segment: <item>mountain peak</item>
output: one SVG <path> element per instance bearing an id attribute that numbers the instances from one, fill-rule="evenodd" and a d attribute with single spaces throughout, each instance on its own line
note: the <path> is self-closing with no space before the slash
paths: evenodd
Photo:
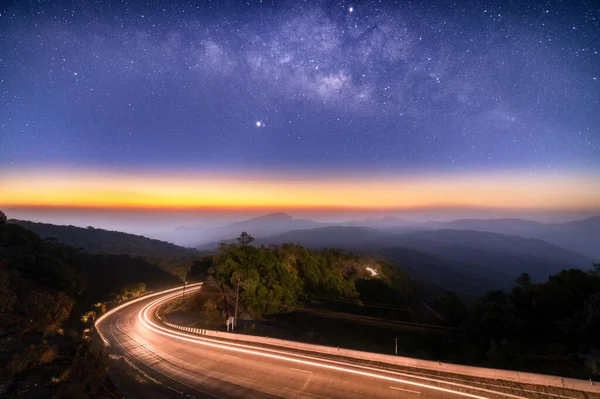
<path id="1" fill-rule="evenodd" d="M 273 212 L 275 213 L 270 213 L 265 215 L 254 218 L 253 220 L 260 220 L 279 221 L 285 221 L 293 219 L 294 218 L 290 215 L 283 212 Z"/>

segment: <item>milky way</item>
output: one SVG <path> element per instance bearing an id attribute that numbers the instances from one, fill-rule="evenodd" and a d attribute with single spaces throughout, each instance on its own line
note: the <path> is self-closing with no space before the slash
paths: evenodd
<path id="1" fill-rule="evenodd" d="M 452 6 L 440 2 L 254 2 L 128 2 L 91 4 L 43 1 L 33 6 L 21 1 L 4 7 L 0 17 L 0 166 L 26 168 L 43 166 L 187 170 L 331 170 L 336 171 L 507 170 L 599 171 L 600 165 L 600 8 L 596 2 L 457 2 Z"/>

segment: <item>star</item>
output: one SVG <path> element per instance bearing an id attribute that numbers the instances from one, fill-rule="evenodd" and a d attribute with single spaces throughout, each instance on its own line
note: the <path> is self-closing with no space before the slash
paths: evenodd
<path id="1" fill-rule="evenodd" d="M 480 171 L 535 168 L 568 171 L 582 164 L 597 174 L 600 159 L 593 150 L 600 146 L 600 131 L 585 126 L 597 126 L 598 118 L 600 49 L 592 38 L 593 22 L 586 22 L 579 9 L 565 9 L 563 17 L 538 0 L 537 15 L 526 15 L 524 24 L 514 25 L 509 35 L 492 21 L 517 17 L 484 1 L 476 12 L 490 18 L 471 20 L 472 12 L 464 5 L 433 7 L 430 17 L 440 23 L 416 25 L 422 6 L 372 0 L 359 4 L 360 14 L 351 2 L 305 5 L 301 14 L 293 7 L 273 7 L 247 2 L 247 21 L 238 24 L 238 6 L 223 6 L 219 20 L 205 22 L 198 15 L 211 12 L 213 6 L 201 1 L 192 15 L 180 18 L 187 2 L 174 0 L 184 7 L 154 8 L 131 2 L 127 16 L 109 12 L 96 14 L 95 6 L 83 7 L 79 20 L 73 20 L 69 7 L 47 7 L 43 20 L 23 2 L 15 6 L 30 23 L 6 28 L 15 39 L 14 50 L 0 58 L 2 72 L 0 102 L 5 115 L 0 125 L 3 134 L 0 170 L 13 160 L 25 168 L 43 158 L 50 166 L 61 163 L 100 169 L 105 162 L 130 164 L 131 154 L 148 154 L 167 146 L 147 163 L 158 168 L 173 168 L 184 163 L 199 169 L 244 162 L 249 169 L 267 169 L 263 154 L 269 153 L 269 163 L 300 171 L 319 167 L 377 172 L 385 164 L 401 172 L 425 169 L 446 171 L 448 165 Z M 567 87 L 578 92 L 565 107 L 566 95 L 542 98 L 540 92 L 565 93 Z M 37 151 L 24 151 L 33 135 L 48 142 Z M 261 139 L 246 141 L 234 140 L 248 131 Z M 65 150 L 60 144 L 66 137 L 78 151 Z M 305 151 L 295 156 L 288 156 L 299 142 Z M 112 33 L 115 15 L 121 28 Z M 568 75 L 573 84 L 565 87 L 563 76 Z M 68 21 L 60 29 L 52 21 Z M 501 49 L 489 45 L 501 39 Z M 36 57 L 23 56 L 35 49 Z M 278 23 L 266 23 L 272 16 Z M 134 162 L 146 162 L 141 155 Z M 269 118 L 269 128 L 261 117 Z"/>

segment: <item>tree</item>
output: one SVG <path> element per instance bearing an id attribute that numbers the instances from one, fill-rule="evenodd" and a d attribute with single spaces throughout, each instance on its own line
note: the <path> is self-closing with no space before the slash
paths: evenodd
<path id="1" fill-rule="evenodd" d="M 246 247 L 248 245 L 253 241 L 254 241 L 254 237 L 244 231 L 240 235 L 237 239 L 239 243 L 242 247 Z"/>
<path id="2" fill-rule="evenodd" d="M 438 297 L 434 303 L 435 309 L 439 311 L 447 322 L 451 325 L 456 326 L 461 325 L 468 315 L 468 308 L 458 296 L 453 291 L 446 291 L 442 296 Z"/>
<path id="3" fill-rule="evenodd" d="M 122 287 L 120 291 L 120 299 L 125 300 L 132 298 L 136 298 L 140 296 L 145 292 L 146 288 L 145 283 L 141 282 L 136 282 L 134 283 L 127 284 Z"/>
<path id="4" fill-rule="evenodd" d="M 221 315 L 219 311 L 215 302 L 211 300 L 207 300 L 203 305 L 203 311 L 205 322 L 205 324 L 216 324 L 222 322 Z"/>
<path id="5" fill-rule="evenodd" d="M 190 271 L 191 267 L 191 265 L 179 265 L 172 268 L 172 272 L 179 278 L 180 278 L 182 282 L 185 282 Z"/>
<path id="6" fill-rule="evenodd" d="M 5 214 L 1 211 L 0 212 L 0 225 L 8 223 L 7 222 L 7 218 Z"/>
<path id="7" fill-rule="evenodd" d="M 600 328 L 600 291 L 590 296 L 585 302 L 585 320 L 587 327 L 594 331 L 598 331 Z"/>
<path id="8" fill-rule="evenodd" d="M 532 284 L 531 277 L 526 273 L 522 273 L 515 281 L 523 290 L 527 292 L 531 289 Z"/>

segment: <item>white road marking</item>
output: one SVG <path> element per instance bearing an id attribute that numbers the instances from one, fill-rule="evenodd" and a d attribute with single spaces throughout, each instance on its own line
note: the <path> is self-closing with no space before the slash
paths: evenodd
<path id="1" fill-rule="evenodd" d="M 160 374 L 168 379 L 174 380 L 180 384 L 185 386 L 193 390 L 201 393 L 206 396 L 210 396 L 216 399 L 223 399 L 222 397 L 214 395 L 200 389 L 187 384 L 187 383 L 181 381 L 175 380 L 175 378 L 166 374 L 163 372 L 151 366 L 151 368 L 154 372 Z M 120 344 L 124 349 L 124 347 L 119 341 L 115 335 L 112 329 L 112 323 L 110 326 L 110 331 L 112 335 L 116 342 Z M 140 358 L 134 354 L 130 352 L 131 355 L 136 358 L 140 363 L 150 366 Z M 139 370 L 140 369 L 131 362 L 130 364 L 135 369 Z M 129 339 L 139 344 L 137 341 L 132 338 Z M 162 384 L 160 381 L 156 380 L 157 384 Z M 126 357 L 122 356 L 125 360 L 129 360 Z M 161 361 L 157 361 L 153 363 L 158 363 Z M 150 379 L 154 380 L 151 376 Z"/>
<path id="2" fill-rule="evenodd" d="M 313 372 L 311 371 L 299 369 L 294 368 L 290 368 L 290 370 L 292 370 L 300 372 L 312 374 Z"/>
<path id="3" fill-rule="evenodd" d="M 181 391 L 175 389 L 170 386 L 167 386 L 167 388 L 173 391 L 183 395 L 184 393 Z"/>
<path id="4" fill-rule="evenodd" d="M 464 384 L 452 383 L 440 379 L 419 377 L 409 374 L 390 371 L 357 365 L 353 365 L 338 361 L 291 353 L 244 345 L 228 343 L 213 339 L 203 338 L 167 329 L 149 319 L 148 314 L 149 308 L 163 303 L 178 295 L 173 294 L 164 296 L 153 301 L 144 307 L 138 314 L 138 318 L 143 326 L 156 333 L 180 340 L 212 347 L 282 360 L 350 373 L 373 378 L 403 383 L 440 391 L 452 393 L 473 398 L 487 399 L 487 397 L 475 395 L 446 388 L 424 384 L 413 381 L 408 381 L 380 374 L 379 373 L 402 375 L 412 378 L 417 378 L 478 390 L 513 398 L 526 399 L 521 396 L 512 395 L 505 392 L 495 391 Z M 378 373 L 363 372 L 347 367 L 354 367 L 364 369 L 370 369 Z M 134 300 L 118 307 L 107 313 L 112 313 L 138 300 Z M 142 300 L 160 294 L 166 294 L 162 292 L 137 299 Z M 310 361 L 296 359 L 299 357 L 316 360 Z M 346 367 L 333 366 L 333 362 Z M 196 289 L 202 288 L 199 283 Z M 297 358 L 291 358 L 287 356 L 294 356 Z M 166 292 L 174 292 L 174 289 Z M 274 355 L 278 352 L 282 355 Z"/>
<path id="5" fill-rule="evenodd" d="M 345 367 L 334 366 L 320 362 L 302 360 L 285 356 L 262 352 L 256 349 L 244 349 L 238 348 L 222 343 L 214 343 L 206 339 L 199 338 L 199 337 L 167 329 L 151 321 L 148 317 L 148 312 L 150 308 L 162 302 L 168 301 L 178 294 L 171 294 L 153 301 L 140 310 L 138 314 L 138 319 L 143 326 L 159 334 L 184 341 L 201 345 L 233 351 L 296 363 L 332 370 L 384 380 L 422 387 L 429 389 L 477 399 L 490 399 L 487 397 L 468 393 L 432 385 L 425 384 L 374 373 L 370 372 L 365 372 Z M 490 391 L 496 394 L 521 399 L 526 399 L 526 398 L 505 393 Z"/>
<path id="6" fill-rule="evenodd" d="M 298 363 L 316 366 L 321 368 L 332 369 L 365 376 L 413 385 L 473 398 L 488 399 L 488 397 L 476 395 L 441 387 L 390 377 L 385 375 L 360 371 L 346 368 L 352 367 L 395 375 L 425 380 L 470 389 L 517 399 L 526 399 L 525 397 L 466 384 L 455 383 L 435 378 L 420 377 L 412 374 L 360 365 L 349 364 L 344 362 L 276 350 L 248 345 L 225 342 L 214 339 L 194 336 L 185 333 L 167 329 L 151 321 L 147 316 L 150 308 L 168 301 L 177 296 L 177 294 L 171 294 L 153 301 L 144 307 L 138 314 L 138 318 L 143 325 L 153 331 L 168 336 L 185 341 L 218 348 L 288 361 Z M 312 359 L 314 361 L 303 361 L 296 358 Z M 346 367 L 337 367 L 331 364 L 339 364 Z M 286 356 L 292 356 L 297 357 L 292 359 Z"/>
<path id="7" fill-rule="evenodd" d="M 147 313 L 150 308 L 155 305 L 159 306 L 177 296 L 177 294 L 172 294 L 156 300 L 149 304 L 138 313 L 139 320 L 148 328 L 159 333 L 186 341 L 217 347 L 222 347 L 229 350 L 236 350 L 241 352 L 258 354 L 262 356 L 273 357 L 263 353 L 266 352 L 313 360 L 319 362 L 325 362 L 331 364 L 335 364 L 383 373 L 407 377 L 451 385 L 462 388 L 470 389 L 517 399 L 526 399 L 525 397 L 472 385 L 452 382 L 438 378 L 426 377 L 422 377 L 415 375 L 420 373 L 394 371 L 386 368 L 379 368 L 356 364 L 350 364 L 346 362 L 289 352 L 261 347 L 257 347 L 249 345 L 230 342 L 224 342 L 217 339 L 213 339 L 206 337 L 198 337 L 176 331 L 169 330 L 154 323 L 148 318 Z M 142 320 L 142 312 L 147 321 L 151 324 L 166 332 L 164 333 L 150 327 Z M 462 396 L 462 394 L 450 389 L 449 392 L 456 393 Z M 467 394 L 463 396 L 480 397 L 476 395 Z M 167 323 L 166 324 L 175 328 L 181 327 Z M 235 349 L 242 348 L 249 349 L 249 351 Z M 281 359 L 286 360 L 295 361 L 285 357 Z M 403 380 L 391 379 L 395 381 L 406 382 Z M 211 342 L 217 345 L 212 345 L 204 342 Z M 445 389 L 432 388 L 430 389 L 443 390 Z M 195 287 L 196 291 L 202 287 Z M 307 364 L 312 364 L 312 362 L 303 362 Z M 360 375 L 366 373 L 356 372 Z M 186 338 L 195 338 L 196 340 L 188 339 Z M 263 352 L 255 352 L 256 349 Z M 465 382 L 470 383 L 472 382 L 463 380 Z M 426 387 L 431 386 L 420 384 Z"/>
<path id="8" fill-rule="evenodd" d="M 416 394 L 421 394 L 421 392 L 417 391 L 410 390 L 396 387 L 390 386 L 390 389 L 396 390 L 403 391 Z"/>
<path id="9" fill-rule="evenodd" d="M 469 381 L 463 378 L 456 378 L 445 376 L 437 376 L 434 374 L 423 372 L 411 371 L 407 374 L 399 373 L 393 370 L 385 368 L 381 368 L 380 370 L 394 374 L 407 375 L 413 374 L 418 375 L 433 377 L 434 376 L 441 379 L 440 381 L 449 384 L 454 384 L 450 382 L 445 382 L 445 380 L 461 381 L 462 382 L 468 381 L 471 384 L 485 385 L 487 387 L 497 387 L 505 389 L 514 390 L 533 393 L 543 394 L 549 396 L 564 398 L 569 399 L 579 399 L 581 398 L 570 396 L 560 395 L 542 391 L 520 388 L 506 385 L 494 384 L 489 382 Z M 427 378 L 415 376 L 415 378 L 430 379 L 432 378 Z M 363 368 L 364 366 L 359 365 L 355 366 Z M 463 384 L 458 384 L 459 387 Z M 481 387 L 476 389 L 482 389 Z"/>

